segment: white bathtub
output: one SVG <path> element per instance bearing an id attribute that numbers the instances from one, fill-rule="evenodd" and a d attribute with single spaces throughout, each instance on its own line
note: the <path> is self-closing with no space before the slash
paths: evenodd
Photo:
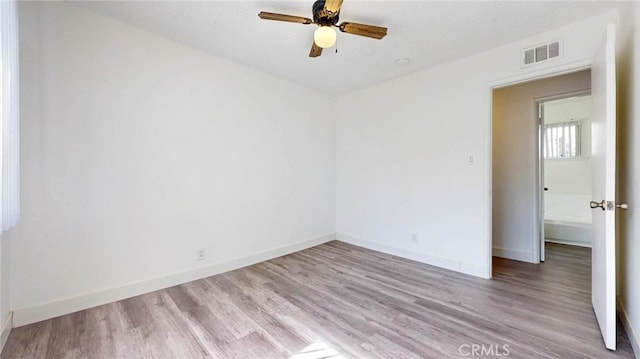
<path id="1" fill-rule="evenodd" d="M 592 234 L 591 223 L 566 221 L 560 220 L 551 220 L 545 219 L 544 223 L 545 235 L 545 240 L 549 242 L 554 242 L 582 246 L 587 247 L 591 247 L 591 239 Z"/>

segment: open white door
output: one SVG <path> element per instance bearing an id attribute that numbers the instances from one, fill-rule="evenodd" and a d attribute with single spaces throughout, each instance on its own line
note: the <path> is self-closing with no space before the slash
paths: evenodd
<path id="1" fill-rule="evenodd" d="M 592 264 L 592 304 L 606 347 L 612 350 L 616 350 L 616 311 L 615 296 L 616 292 L 615 235 L 615 182 L 616 160 L 616 106 L 615 31 L 614 25 L 608 25 L 605 37 L 594 58 L 591 74 L 593 107 L 592 128 L 592 205 L 593 211 Z"/>

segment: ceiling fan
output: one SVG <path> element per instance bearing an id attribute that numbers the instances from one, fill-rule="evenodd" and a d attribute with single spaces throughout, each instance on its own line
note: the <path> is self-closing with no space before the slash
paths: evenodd
<path id="1" fill-rule="evenodd" d="M 314 35 L 314 41 L 309 56 L 314 57 L 321 56 L 323 48 L 328 48 L 333 46 L 336 41 L 336 33 L 333 27 L 337 27 L 341 32 L 363 36 L 378 39 L 382 39 L 387 33 L 387 28 L 377 26 L 348 22 L 344 22 L 338 25 L 340 10 L 343 0 L 316 0 L 312 6 L 313 20 L 309 18 L 268 12 L 261 11 L 258 15 L 261 19 L 299 23 L 304 25 L 315 24 L 319 26 Z"/>

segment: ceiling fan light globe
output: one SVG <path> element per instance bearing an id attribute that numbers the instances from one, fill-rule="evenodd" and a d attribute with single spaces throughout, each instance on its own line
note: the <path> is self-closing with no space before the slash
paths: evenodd
<path id="1" fill-rule="evenodd" d="M 331 47 L 335 45 L 337 36 L 336 32 L 332 27 L 328 26 L 319 26 L 314 33 L 314 41 L 316 45 L 322 48 L 327 48 Z"/>

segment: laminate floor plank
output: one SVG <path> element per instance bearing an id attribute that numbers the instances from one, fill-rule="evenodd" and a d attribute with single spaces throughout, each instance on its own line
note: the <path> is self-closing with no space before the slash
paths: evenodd
<path id="1" fill-rule="evenodd" d="M 331 358 L 458 358 L 468 356 L 471 345 L 483 345 L 504 357 L 506 347 L 510 358 L 556 358 L 579 359 L 633 358 L 630 342 L 618 322 L 618 350 L 614 352 L 605 349 L 591 305 L 590 249 L 547 243 L 547 261 L 539 265 L 494 258 L 493 279 L 485 280 L 339 242 L 334 241 L 325 244 L 236 270 L 26 326 L 13 329 L 0 359 L 168 358 L 275 358 L 308 359 Z"/>

